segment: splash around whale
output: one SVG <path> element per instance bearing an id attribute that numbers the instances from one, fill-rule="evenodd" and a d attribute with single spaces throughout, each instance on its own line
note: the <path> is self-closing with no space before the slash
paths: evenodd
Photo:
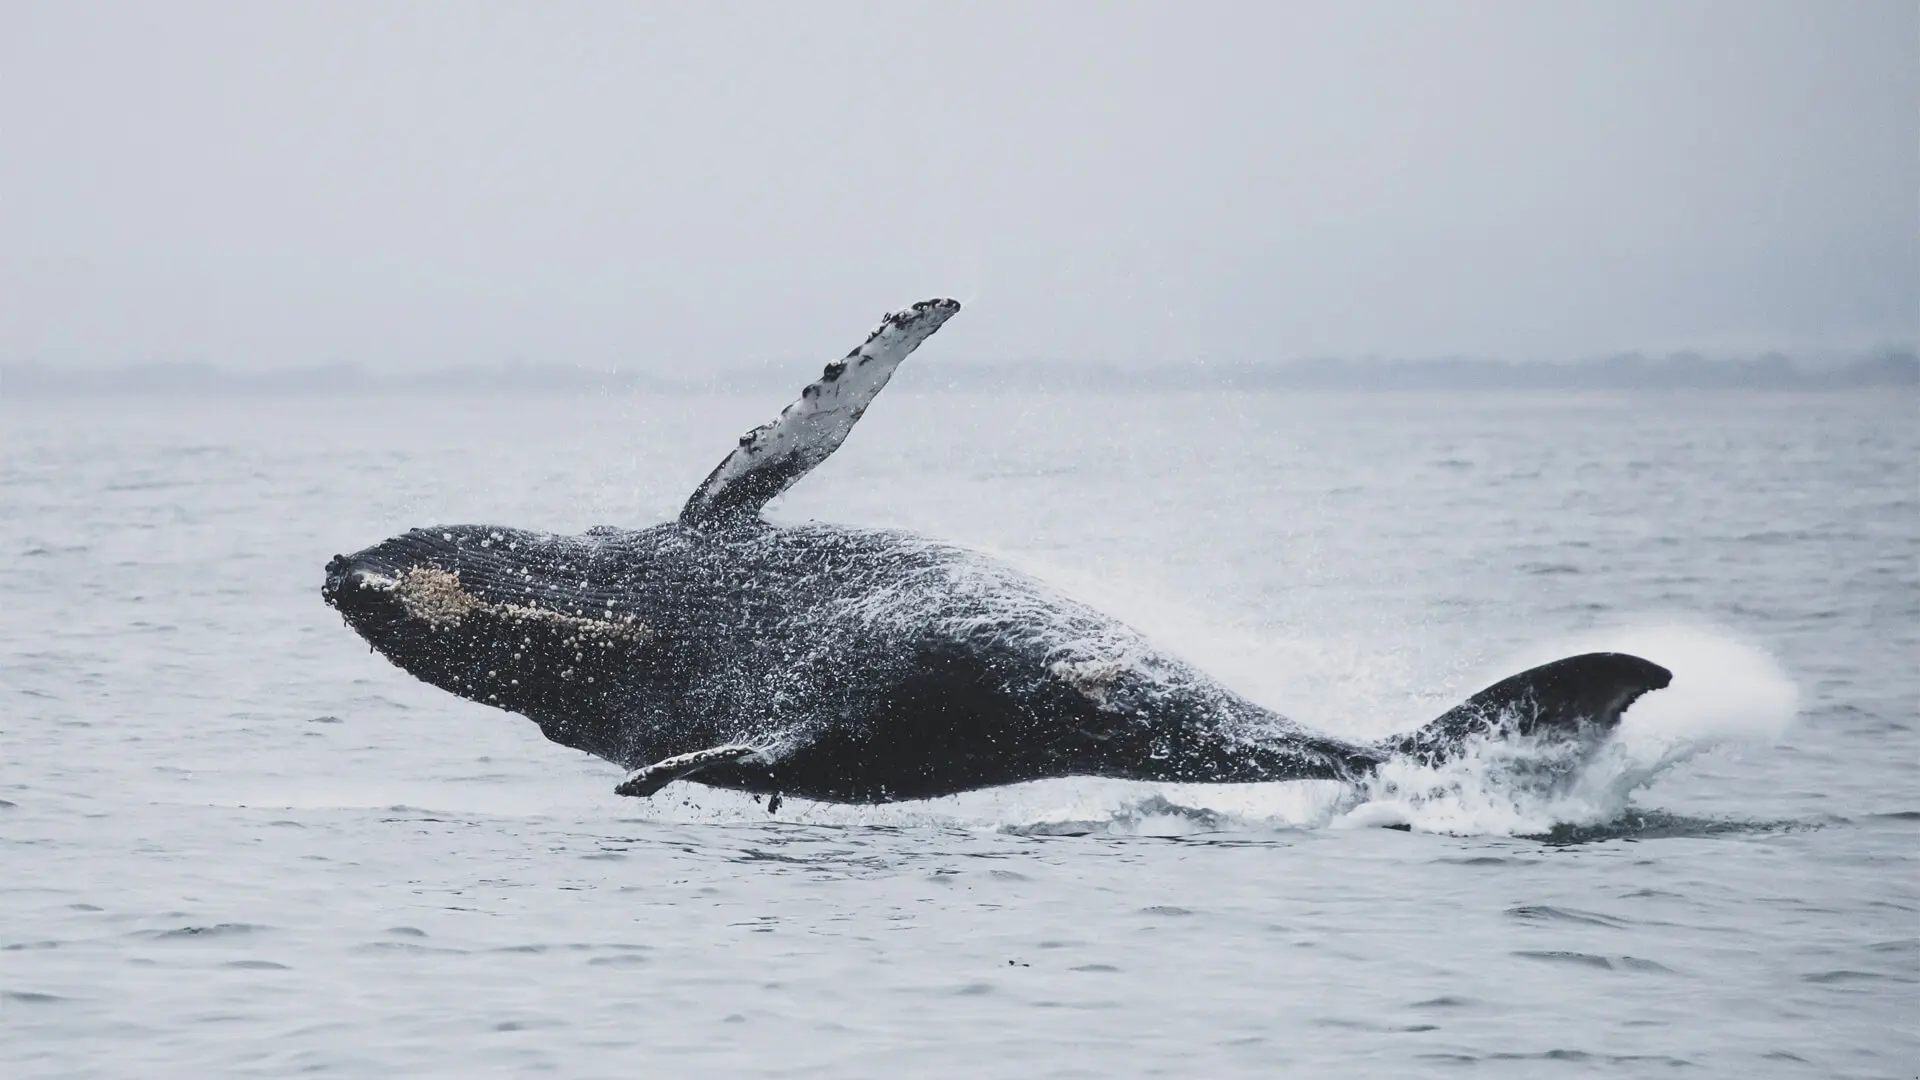
<path id="1" fill-rule="evenodd" d="M 749 432 L 694 492 L 676 522 L 638 531 L 603 528 L 575 537 L 475 525 L 419 528 L 327 565 L 323 596 L 373 648 L 416 677 L 462 697 L 527 716 L 551 739 L 634 770 L 615 791 L 644 798 L 677 779 L 769 795 L 861 804 L 931 798 L 994 785 L 1065 776 L 1213 783 L 1366 778 L 1392 759 L 1441 763 L 1488 739 L 1542 747 L 1532 764 L 1551 784 L 1604 742 L 1634 699 L 1671 681 L 1666 668 L 1625 653 L 1591 653 L 1555 661 L 1500 681 L 1416 731 L 1366 744 L 1305 729 L 1154 648 L 1136 631 L 1007 566 L 964 549 L 907 533 L 826 525 L 774 526 L 759 511 L 835 451 L 902 361 L 960 309 L 953 300 L 928 300 L 886 317 L 860 346 L 833 364 L 773 421 Z"/>

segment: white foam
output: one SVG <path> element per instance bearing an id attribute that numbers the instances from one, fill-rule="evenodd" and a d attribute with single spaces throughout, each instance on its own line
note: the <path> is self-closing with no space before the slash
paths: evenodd
<path id="1" fill-rule="evenodd" d="M 1675 674 L 1670 687 L 1645 697 L 1626 713 L 1619 734 L 1620 741 L 1641 753 L 1686 745 L 1700 750 L 1727 741 L 1770 743 L 1784 736 L 1799 707 L 1798 688 L 1774 657 L 1725 631 L 1683 624 L 1627 627 L 1590 635 L 1564 645 L 1566 652 L 1609 650 L 1633 653 L 1661 663 Z"/>
<path id="2" fill-rule="evenodd" d="M 833 827 L 942 828 L 1034 835 L 1184 836 L 1218 832 L 1265 832 L 1323 827 L 1352 801 L 1351 788 L 1331 781 L 1309 781 L 1232 785 L 1156 784 L 1084 777 L 1036 781 L 975 791 L 938 799 L 875 805 L 828 804 L 788 797 L 770 819 Z M 629 804 L 642 816 L 663 820 L 717 823 L 768 821 L 763 799 L 686 783 L 673 785 L 648 800 Z"/>

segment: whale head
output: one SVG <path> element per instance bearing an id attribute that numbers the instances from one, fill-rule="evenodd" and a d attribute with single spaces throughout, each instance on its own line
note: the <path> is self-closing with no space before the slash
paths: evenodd
<path id="1" fill-rule="evenodd" d="M 419 679 L 468 699 L 534 717 L 552 739 L 599 753 L 598 737 L 573 728 L 589 720 L 581 703 L 604 700 L 614 709 L 626 675 L 645 662 L 655 630 L 613 598 L 584 586 L 582 565 L 593 553 L 572 539 L 480 526 L 418 528 L 351 555 L 336 555 L 326 566 L 322 596 L 375 651 Z"/>
<path id="2" fill-rule="evenodd" d="M 462 584 L 461 536 L 450 530 L 416 529 L 351 555 L 336 555 L 327 563 L 322 595 L 326 603 L 340 612 L 350 626 L 375 648 L 391 656 L 389 649 L 404 651 L 408 645 L 426 647 L 439 632 L 459 625 L 482 601 Z"/>

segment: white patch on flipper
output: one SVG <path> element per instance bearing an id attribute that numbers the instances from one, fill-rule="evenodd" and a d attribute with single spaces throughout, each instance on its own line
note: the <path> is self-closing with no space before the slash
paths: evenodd
<path id="1" fill-rule="evenodd" d="M 680 521 L 689 525 L 753 514 L 833 453 L 841 445 L 870 402 L 888 382 L 895 368 L 961 307 L 956 300 L 940 299 L 919 302 L 906 311 L 888 314 L 862 345 L 826 367 L 821 379 L 803 388 L 802 395 L 773 421 L 742 435 L 739 446 L 704 480 L 683 509 Z"/>
<path id="2" fill-rule="evenodd" d="M 715 763 L 739 760 L 758 753 L 757 747 L 743 744 L 733 744 L 704 749 L 668 758 L 634 771 L 615 789 L 616 794 L 633 797 L 648 797 L 669 783 Z"/>

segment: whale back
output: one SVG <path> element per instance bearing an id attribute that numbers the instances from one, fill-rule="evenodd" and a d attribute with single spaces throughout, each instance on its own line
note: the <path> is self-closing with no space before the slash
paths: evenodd
<path id="1" fill-rule="evenodd" d="M 710 533 L 667 524 L 643 531 L 601 530 L 576 537 L 481 526 L 419 528 L 329 564 L 325 597 L 376 650 L 411 674 L 445 691 L 534 718 L 550 739 L 623 763 L 650 761 L 719 744 L 769 738 L 813 719 L 871 714 L 925 673 L 928 656 L 1034 657 L 1034 666 L 1082 659 L 1079 647 L 1058 649 L 1056 643 L 1105 642 L 1104 655 L 1144 652 L 1145 645 L 1125 627 L 992 560 L 911 534 L 820 525 L 729 529 Z"/>

